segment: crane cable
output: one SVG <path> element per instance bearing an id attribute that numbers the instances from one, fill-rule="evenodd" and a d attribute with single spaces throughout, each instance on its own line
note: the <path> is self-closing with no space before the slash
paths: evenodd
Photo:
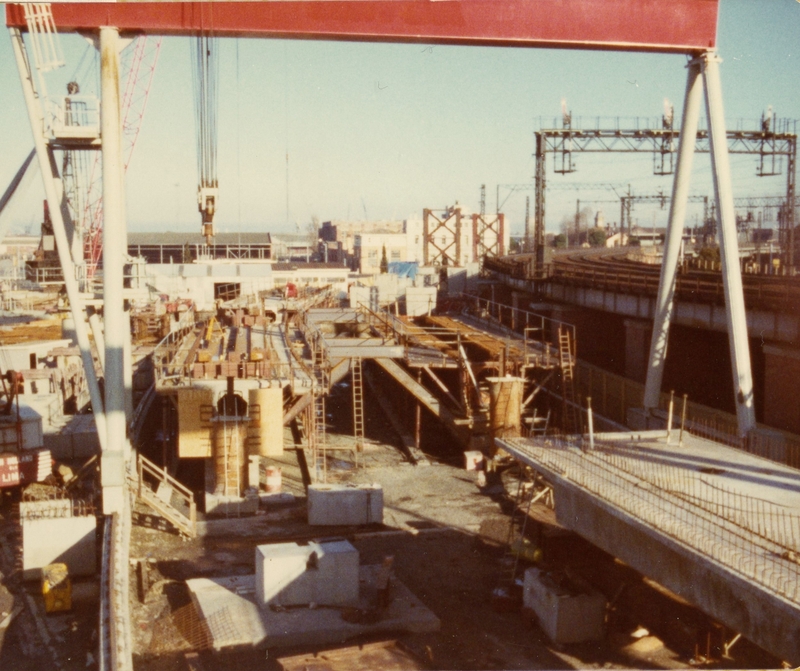
<path id="1" fill-rule="evenodd" d="M 212 229 L 206 229 L 206 225 L 211 225 L 216 207 L 216 191 L 218 187 L 217 172 L 217 140 L 219 57 L 216 39 L 211 33 L 202 33 L 195 38 L 192 51 L 193 71 L 193 86 L 195 102 L 195 118 L 197 133 L 197 159 L 199 194 L 199 208 L 203 218 L 204 232 L 207 238 L 213 235 Z"/>

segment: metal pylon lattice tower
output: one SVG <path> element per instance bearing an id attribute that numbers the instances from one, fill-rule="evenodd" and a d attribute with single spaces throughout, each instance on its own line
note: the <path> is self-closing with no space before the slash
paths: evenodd
<path id="1" fill-rule="evenodd" d="M 461 263 L 462 216 L 460 207 L 449 207 L 444 210 L 436 211 L 429 209 L 423 209 L 423 265 L 460 267 Z"/>
<path id="2" fill-rule="evenodd" d="M 498 258 L 506 253 L 504 241 L 505 227 L 505 216 L 502 212 L 494 215 L 472 215 L 473 259 L 481 262 L 484 257 Z"/>
<path id="3" fill-rule="evenodd" d="M 121 99 L 123 168 L 126 172 L 131 161 L 145 112 L 161 46 L 161 37 L 138 36 L 121 54 L 121 79 L 124 88 Z M 96 155 L 91 167 L 82 176 L 83 184 L 79 186 L 85 193 L 75 220 L 78 227 L 83 233 L 87 280 L 95 275 L 102 256 L 103 204 L 100 155 Z"/>

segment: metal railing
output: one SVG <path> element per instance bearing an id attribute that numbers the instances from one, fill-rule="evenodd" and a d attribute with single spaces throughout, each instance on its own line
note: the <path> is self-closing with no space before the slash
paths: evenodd
<path id="1" fill-rule="evenodd" d="M 69 95 L 58 97 L 48 97 L 45 102 L 45 114 L 46 132 L 51 139 L 66 139 L 89 140 L 100 138 L 100 102 L 97 97 L 85 95 Z"/>
<path id="2" fill-rule="evenodd" d="M 138 489 L 137 494 L 140 499 L 155 509 L 175 525 L 178 530 L 191 538 L 196 537 L 196 505 L 193 492 L 168 473 L 165 468 L 160 468 L 140 454 L 137 459 L 138 479 Z M 163 484 L 168 488 L 169 498 L 162 499 L 159 495 L 159 489 Z M 149 485 L 154 483 L 155 489 Z"/>
<path id="3" fill-rule="evenodd" d="M 105 517 L 103 536 L 99 625 L 99 657 L 98 664 L 100 671 L 133 671 L 129 595 L 129 571 L 130 537 L 132 520 L 129 500 L 126 495 L 124 511 Z"/>
<path id="4" fill-rule="evenodd" d="M 691 434 L 719 442 L 792 467 L 800 469 L 800 436 L 762 425 L 744 438 L 739 435 L 738 422 L 735 415 L 687 400 L 685 429 Z M 644 390 L 643 384 L 609 372 L 597 366 L 578 360 L 576 364 L 578 396 L 583 400 L 591 396 L 593 410 L 598 414 L 620 425 L 627 425 L 627 413 L 629 409 L 639 409 L 643 408 Z M 659 402 L 659 408 L 666 422 L 671 397 L 669 393 L 661 392 Z M 682 409 L 682 399 L 675 397 L 674 402 L 674 423 L 680 417 Z"/>
<path id="5" fill-rule="evenodd" d="M 594 450 L 586 451 L 580 441 L 553 438 L 502 441 L 553 473 L 618 507 L 628 515 L 714 559 L 727 568 L 770 591 L 800 604 L 800 515 L 787 512 L 785 508 L 737 491 L 731 486 L 712 482 L 701 472 L 651 460 L 645 460 L 628 444 L 604 440 L 597 435 Z"/>

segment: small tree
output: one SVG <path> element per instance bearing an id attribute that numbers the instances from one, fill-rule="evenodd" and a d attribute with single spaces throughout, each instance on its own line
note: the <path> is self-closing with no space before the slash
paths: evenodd
<path id="1" fill-rule="evenodd" d="M 566 234 L 561 233 L 554 236 L 553 241 L 553 246 L 556 248 L 566 248 L 567 239 Z"/>
<path id="2" fill-rule="evenodd" d="M 595 227 L 588 230 L 587 235 L 587 241 L 591 247 L 601 247 L 605 246 L 607 237 L 604 229 L 599 227 Z"/>
<path id="3" fill-rule="evenodd" d="M 380 274 L 384 274 L 388 272 L 388 261 L 386 249 L 385 245 L 383 245 L 382 250 L 382 255 L 380 263 Z"/>

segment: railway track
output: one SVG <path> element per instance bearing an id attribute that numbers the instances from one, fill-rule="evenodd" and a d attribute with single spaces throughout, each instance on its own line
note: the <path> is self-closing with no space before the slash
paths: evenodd
<path id="1" fill-rule="evenodd" d="M 580 250 L 555 256 L 552 263 L 546 266 L 543 272 L 535 275 L 531 271 L 530 256 L 522 255 L 486 260 L 485 268 L 518 279 L 581 286 L 628 294 L 653 296 L 657 294 L 660 276 L 660 262 L 650 263 L 630 259 L 630 250 Z M 780 312 L 800 310 L 800 277 L 744 272 L 742 276 L 746 308 Z M 676 282 L 676 298 L 683 302 L 724 304 L 724 289 L 721 271 L 692 268 L 685 264 L 680 270 Z"/>

